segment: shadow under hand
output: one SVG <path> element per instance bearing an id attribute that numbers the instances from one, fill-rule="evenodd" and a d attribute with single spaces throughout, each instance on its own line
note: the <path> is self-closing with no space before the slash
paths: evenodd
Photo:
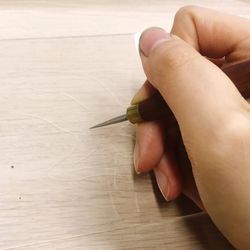
<path id="1" fill-rule="evenodd" d="M 201 212 L 200 208 L 196 206 L 193 202 L 184 195 L 179 196 L 174 202 L 181 215 L 187 215 L 196 213 Z M 160 191 L 158 187 L 156 179 L 154 174 L 152 170 L 149 174 L 151 179 L 153 191 L 154 193 L 159 206 L 160 208 L 167 207 L 169 204 L 170 203 L 166 201 Z"/>
<path id="2" fill-rule="evenodd" d="M 181 217 L 185 228 L 187 226 L 200 244 L 201 249 L 209 250 L 209 249 L 213 250 L 220 249 L 234 249 L 233 247 L 215 226 L 207 214 L 200 209 L 194 202 L 183 194 L 174 201 L 168 202 L 165 200 L 158 187 L 154 173 L 152 170 L 149 174 L 151 179 L 153 191 L 155 195 L 158 205 L 161 211 L 168 209 L 171 203 L 174 204 L 175 208 L 179 211 Z"/>

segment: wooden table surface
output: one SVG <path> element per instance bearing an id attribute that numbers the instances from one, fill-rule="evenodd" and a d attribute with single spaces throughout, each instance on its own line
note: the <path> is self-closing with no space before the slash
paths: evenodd
<path id="1" fill-rule="evenodd" d="M 0 250 L 61 249 L 107 250 L 126 249 L 232 249 L 205 214 L 199 211 L 190 201 L 183 197 L 176 201 L 167 203 L 160 197 L 152 175 L 134 175 L 132 154 L 134 141 L 134 127 L 127 123 L 97 130 L 89 130 L 90 126 L 123 112 L 135 92 L 145 80 L 134 43 L 134 33 L 140 31 L 149 26 L 161 26 L 170 30 L 175 12 L 184 4 L 197 4 L 248 17 L 250 10 L 249 1 L 230 0 L 226 1 L 199 1 L 129 0 L 125 1 L 105 0 L 72 1 L 62 0 L 22 0 L 0 0 L 0 124 Z"/>

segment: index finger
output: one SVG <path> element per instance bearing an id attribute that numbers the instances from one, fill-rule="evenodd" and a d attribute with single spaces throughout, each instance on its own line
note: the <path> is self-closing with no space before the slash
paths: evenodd
<path id="1" fill-rule="evenodd" d="M 176 35 L 190 44 L 204 56 L 215 58 L 220 58 L 225 56 L 227 61 L 231 61 L 242 60 L 250 57 L 250 52 L 248 52 L 250 47 L 250 20 L 243 18 L 222 13 L 212 10 L 200 7 L 188 6 L 180 9 L 176 14 L 171 32 L 172 34 Z"/>

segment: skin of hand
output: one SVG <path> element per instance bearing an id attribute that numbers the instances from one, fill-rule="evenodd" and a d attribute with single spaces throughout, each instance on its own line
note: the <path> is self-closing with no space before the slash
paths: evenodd
<path id="1" fill-rule="evenodd" d="M 159 187 L 166 200 L 174 200 L 182 191 L 199 206 L 207 211 L 212 220 L 233 245 L 239 249 L 249 249 L 250 243 L 250 105 L 240 94 L 235 86 L 227 76 L 221 71 L 220 67 L 224 67 L 250 58 L 250 20 L 221 13 L 200 7 L 189 6 L 180 9 L 176 14 L 170 35 L 161 28 L 150 28 L 143 32 L 140 39 L 140 54 L 143 67 L 147 80 L 131 102 L 136 104 L 154 93 L 155 89 L 159 91 L 175 115 L 178 125 L 164 121 L 155 121 L 138 124 L 136 128 L 136 143 L 134 151 L 134 163 L 137 173 L 153 170 Z"/>

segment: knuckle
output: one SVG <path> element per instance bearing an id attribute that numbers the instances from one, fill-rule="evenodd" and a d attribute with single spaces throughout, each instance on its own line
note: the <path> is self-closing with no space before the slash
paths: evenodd
<path id="1" fill-rule="evenodd" d="M 156 49 L 152 51 L 152 55 L 150 59 L 151 68 L 155 69 L 159 72 L 175 73 L 180 70 L 187 65 L 189 65 L 194 59 L 194 58 L 198 56 L 198 53 L 196 52 L 188 46 L 181 41 L 177 39 L 173 39 L 173 40 L 167 42 L 159 45 Z"/>
<path id="2" fill-rule="evenodd" d="M 178 20 L 183 20 L 184 17 L 188 17 L 190 18 L 196 15 L 196 13 L 199 13 L 200 7 L 191 5 L 187 5 L 187 6 L 182 7 L 176 12 L 175 19 Z"/>
<path id="3" fill-rule="evenodd" d="M 171 32 L 186 41 L 198 50 L 199 50 L 199 41 L 198 30 L 199 24 L 203 22 L 204 17 L 203 13 L 204 11 L 201 7 L 193 6 L 185 6 L 178 10 L 174 18 L 173 26 Z"/>
<path id="4" fill-rule="evenodd" d="M 229 119 L 227 127 L 228 132 L 231 132 L 228 134 L 235 134 L 237 135 L 243 133 L 247 131 L 250 131 L 249 129 L 250 127 L 250 118 L 248 113 L 242 112 L 234 115 Z"/>
<path id="5" fill-rule="evenodd" d="M 233 116 L 226 127 L 226 138 L 238 141 L 239 140 L 244 140 L 248 137 L 249 140 L 250 130 L 250 124 L 249 117 L 241 114 L 234 117 Z"/>
<path id="6" fill-rule="evenodd" d="M 241 113 L 232 116 L 224 121 L 223 124 L 224 124 L 222 128 L 218 130 L 215 134 L 215 144 L 212 145 L 214 145 L 217 152 L 218 153 L 224 155 L 224 153 L 229 154 L 230 154 L 236 150 L 238 151 L 236 152 L 243 152 L 247 150 L 249 150 L 250 144 L 250 121 L 249 114 L 246 115 Z"/>

